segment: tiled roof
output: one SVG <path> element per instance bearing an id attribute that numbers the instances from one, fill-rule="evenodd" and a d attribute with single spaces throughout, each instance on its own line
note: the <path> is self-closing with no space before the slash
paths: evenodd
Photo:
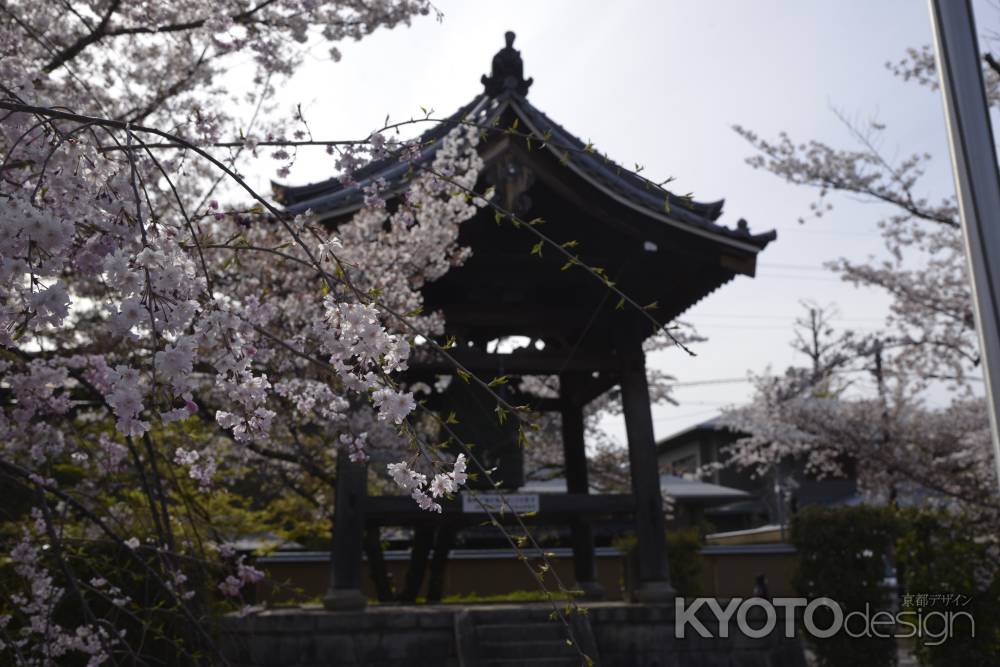
<path id="1" fill-rule="evenodd" d="M 530 131 L 545 148 L 558 156 L 562 163 L 594 187 L 648 218 L 724 242 L 735 243 L 749 250 L 762 249 L 777 236 L 774 231 L 752 235 L 743 221 L 734 229 L 716 223 L 722 212 L 723 201 L 697 202 L 678 196 L 618 165 L 566 130 L 516 92 L 507 89 L 493 98 L 483 93 L 419 137 L 422 148 L 416 160 L 417 165 L 431 162 L 450 128 L 462 122 L 474 123 L 483 128 L 491 128 L 508 107 L 523 121 L 522 131 Z M 377 179 L 382 179 L 388 184 L 390 192 L 403 190 L 413 172 L 410 164 L 390 157 L 373 162 L 354 174 L 354 184 L 346 186 L 337 178 L 301 186 L 273 185 L 276 199 L 292 212 L 311 210 L 316 214 L 332 216 L 349 213 L 363 205 L 363 187 Z M 507 128 L 497 128 L 498 133 Z"/>

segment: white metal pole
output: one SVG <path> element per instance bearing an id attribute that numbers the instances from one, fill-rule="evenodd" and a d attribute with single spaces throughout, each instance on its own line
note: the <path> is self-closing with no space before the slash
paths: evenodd
<path id="1" fill-rule="evenodd" d="M 971 0 L 929 0 L 931 19 L 934 35 L 937 65 L 943 96 L 949 142 L 972 288 L 990 416 L 995 462 L 1000 482 L 1000 436 L 998 432 L 998 408 L 1000 404 L 1000 271 L 1000 174 L 997 167 L 995 146 L 986 98 Z"/>

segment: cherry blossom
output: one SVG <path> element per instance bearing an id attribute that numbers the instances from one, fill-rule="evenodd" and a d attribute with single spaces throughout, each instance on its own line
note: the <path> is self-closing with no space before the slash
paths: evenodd
<path id="1" fill-rule="evenodd" d="M 834 345 L 835 354 L 812 354 L 812 368 L 790 368 L 782 375 L 755 378 L 756 396 L 750 406 L 728 412 L 726 419 L 732 427 L 749 435 L 732 448 L 732 462 L 760 472 L 789 456 L 803 460 L 818 474 L 837 474 L 847 454 L 859 462 L 857 470 L 864 493 L 884 501 L 917 495 L 995 527 L 1000 519 L 996 498 L 996 470 L 989 442 L 988 412 L 982 398 L 981 365 L 957 203 L 953 195 L 938 197 L 924 176 L 936 157 L 920 153 L 892 157 L 881 150 L 891 133 L 884 123 L 854 123 L 841 116 L 854 141 L 846 148 L 815 141 L 799 141 L 783 133 L 769 140 L 744 127 L 735 128 L 756 150 L 747 163 L 794 184 L 815 188 L 818 197 L 805 218 L 834 215 L 837 194 L 879 204 L 884 216 L 877 222 L 885 248 L 885 259 L 839 258 L 828 265 L 850 284 L 882 290 L 892 298 L 885 329 L 877 339 L 851 334 Z M 932 48 L 910 48 L 900 60 L 885 65 L 895 76 L 933 90 L 938 84 Z M 987 98 L 992 107 L 1000 103 L 1000 65 L 989 55 L 983 65 Z M 872 374 L 876 391 L 854 392 L 844 378 L 861 371 Z M 929 392 L 948 397 L 928 403 Z"/>

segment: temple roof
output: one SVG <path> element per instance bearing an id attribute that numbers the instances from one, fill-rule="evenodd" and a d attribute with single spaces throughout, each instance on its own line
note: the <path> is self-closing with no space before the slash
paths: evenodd
<path id="1" fill-rule="evenodd" d="M 484 162 L 476 187 L 478 193 L 494 186 L 496 203 L 525 220 L 543 219 L 545 236 L 564 247 L 571 243 L 580 266 L 600 267 L 621 292 L 654 311 L 657 323 L 667 323 L 738 275 L 754 276 L 757 254 L 777 236 L 773 231 L 754 235 L 741 219 L 734 228 L 719 224 L 723 202 L 697 202 L 674 194 L 608 159 L 534 106 L 525 98 L 532 81 L 523 77 L 523 65 L 509 33 L 506 47 L 494 56 L 491 74 L 482 78 L 484 90 L 447 119 L 436 121 L 419 139 L 418 154 L 377 160 L 355 172 L 348 186 L 336 177 L 304 186 L 274 185 L 275 197 L 293 214 L 310 210 L 331 227 L 343 223 L 364 205 L 364 188 L 379 178 L 391 197 L 403 193 L 423 165 L 430 165 L 449 131 L 458 124 L 472 124 L 481 130 L 478 150 Z M 537 239 L 524 229 L 496 224 L 493 211 L 485 207 L 460 226 L 458 244 L 472 252 L 465 262 L 422 288 L 425 309 L 443 313 L 450 334 L 480 347 L 465 353 L 486 356 L 462 363 L 494 364 L 480 348 L 500 336 L 522 335 L 545 343 L 545 355 L 554 360 L 550 372 L 598 370 L 616 363 L 605 355 L 623 321 L 638 318 L 647 329 L 649 314 L 626 313 L 595 276 L 583 270 L 568 270 L 567 257 L 550 246 L 536 253 Z M 507 370 L 542 368 L 539 355 L 521 351 L 505 360 Z M 559 354 L 573 357 L 572 369 Z"/>
<path id="2" fill-rule="evenodd" d="M 518 51 L 512 49 L 513 33 L 507 33 L 508 45 L 494 57 L 492 76 L 482 78 L 485 90 L 446 119 L 438 122 L 419 137 L 420 152 L 414 161 L 418 164 L 430 164 L 446 134 L 459 123 L 471 123 L 483 128 L 497 128 L 486 132 L 485 139 L 504 134 L 511 115 L 517 119 L 517 127 L 534 137 L 539 147 L 557 157 L 560 163 L 580 177 L 591 187 L 653 221 L 752 252 L 759 251 L 777 237 L 774 231 L 753 235 L 741 219 L 735 229 L 717 223 L 725 201 L 697 202 L 677 195 L 641 177 L 597 152 L 593 147 L 568 131 L 528 101 L 526 95 L 531 79 L 523 79 Z M 336 177 L 299 187 L 272 183 L 275 198 L 291 212 L 312 211 L 324 218 L 338 218 L 361 208 L 364 198 L 363 189 L 374 180 L 381 179 L 387 182 L 390 194 L 405 190 L 414 172 L 409 163 L 390 157 L 371 163 L 354 173 L 354 183 L 346 186 Z"/>

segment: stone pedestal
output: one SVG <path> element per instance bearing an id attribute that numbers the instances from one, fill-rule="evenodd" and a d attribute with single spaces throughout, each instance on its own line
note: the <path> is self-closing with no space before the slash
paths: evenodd
<path id="1" fill-rule="evenodd" d="M 323 599 L 323 604 L 326 609 L 332 611 L 363 610 L 367 605 L 367 599 L 359 589 L 330 589 Z"/>
<path id="2" fill-rule="evenodd" d="M 575 586 L 583 592 L 582 599 L 586 601 L 599 601 L 605 599 L 606 593 L 603 587 L 600 583 L 595 580 L 591 580 L 587 581 L 578 581 Z"/>
<path id="3" fill-rule="evenodd" d="M 676 597 L 676 592 L 668 582 L 662 581 L 649 581 L 642 582 L 634 592 L 634 597 L 636 602 L 644 604 L 672 604 Z"/>

